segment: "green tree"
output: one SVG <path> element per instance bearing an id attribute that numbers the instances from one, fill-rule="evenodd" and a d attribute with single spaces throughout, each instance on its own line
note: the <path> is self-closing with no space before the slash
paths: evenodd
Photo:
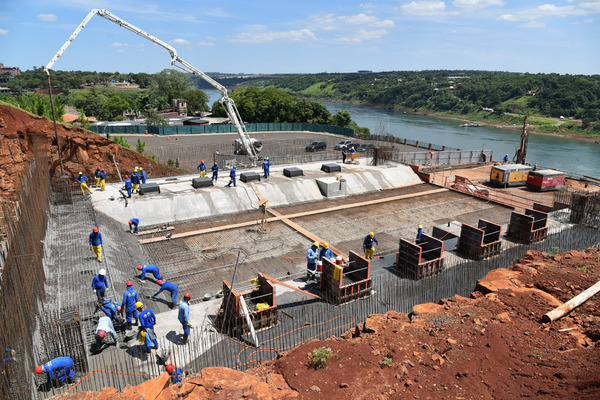
<path id="1" fill-rule="evenodd" d="M 349 127 L 352 121 L 351 114 L 349 111 L 345 110 L 339 110 L 332 118 L 332 124 L 337 126 L 344 127 Z"/>
<path id="2" fill-rule="evenodd" d="M 149 115 L 146 120 L 147 124 L 147 125 L 157 127 L 165 127 L 169 126 L 169 120 L 166 118 L 162 116 L 155 110 L 151 110 Z"/>
<path id="3" fill-rule="evenodd" d="M 188 114 L 194 115 L 196 112 L 207 111 L 208 109 L 207 103 L 209 99 L 208 95 L 204 92 L 200 90 L 188 90 L 183 92 L 181 98 L 187 100 Z"/>
<path id="4" fill-rule="evenodd" d="M 139 154 L 143 154 L 145 148 L 146 142 L 141 141 L 138 137 L 136 146 L 136 150 Z"/>
<path id="5" fill-rule="evenodd" d="M 168 104 L 171 104 L 171 100 L 175 98 L 182 98 L 183 93 L 187 91 L 191 88 L 191 81 L 190 76 L 182 72 L 172 69 L 166 69 L 154 75 L 154 82 L 153 93 L 157 96 L 161 96 L 166 98 Z"/>

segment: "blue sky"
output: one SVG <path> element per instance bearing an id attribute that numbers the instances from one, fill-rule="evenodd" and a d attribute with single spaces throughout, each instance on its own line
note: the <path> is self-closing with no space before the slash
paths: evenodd
<path id="1" fill-rule="evenodd" d="M 581 74 L 600 74 L 600 0 L 418 0 L 376 1 L 332 0 L 326 1 L 304 0 L 205 1 L 55 0 L 0 0 L 0 62 L 26 70 L 36 66 L 45 66 L 92 8 L 105 9 L 175 47 L 180 57 L 202 71 L 238 73 L 296 73 L 447 69 L 462 69 Z M 52 69 L 155 73 L 171 66 L 168 51 L 99 16 L 95 16 Z"/>

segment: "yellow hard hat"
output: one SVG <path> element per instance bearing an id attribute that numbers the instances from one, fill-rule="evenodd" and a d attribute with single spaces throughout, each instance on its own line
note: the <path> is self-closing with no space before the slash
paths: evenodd
<path id="1" fill-rule="evenodd" d="M 84 173 L 80 172 L 79 171 L 79 175 L 82 175 Z"/>
<path id="2" fill-rule="evenodd" d="M 315 241 L 314 243 L 313 241 L 313 245 L 317 247 L 319 247 L 319 242 Z"/>
<path id="3" fill-rule="evenodd" d="M 138 309 L 141 307 L 143 307 L 143 303 L 140 301 L 139 301 L 135 303 L 135 308 Z"/>
<path id="4" fill-rule="evenodd" d="M 327 249 L 329 248 L 329 245 L 326 241 L 323 246 L 326 250 Z"/>
<path id="5" fill-rule="evenodd" d="M 374 237 L 374 233 L 373 232 L 369 232 L 369 236 L 372 237 Z"/>
<path id="6" fill-rule="evenodd" d="M 423 228 L 422 225 L 418 225 L 418 228 L 421 229 Z"/>

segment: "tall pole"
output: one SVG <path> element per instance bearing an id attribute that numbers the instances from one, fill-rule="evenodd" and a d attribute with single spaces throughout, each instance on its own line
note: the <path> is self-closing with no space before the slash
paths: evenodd
<path id="1" fill-rule="evenodd" d="M 55 135 L 57 143 L 58 154 L 60 163 L 61 173 L 61 179 L 64 175 L 64 170 L 61 150 L 60 145 L 59 136 L 58 136 L 56 120 L 55 110 L 53 100 L 51 84 L 49 72 L 47 75 L 50 100 L 54 127 Z"/>

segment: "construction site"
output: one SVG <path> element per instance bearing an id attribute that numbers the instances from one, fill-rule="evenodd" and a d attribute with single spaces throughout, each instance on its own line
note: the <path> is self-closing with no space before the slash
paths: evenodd
<path id="1" fill-rule="evenodd" d="M 184 170 L 169 170 L 126 149 L 113 149 L 111 142 L 84 130 L 60 127 L 62 153 L 68 180 L 48 173 L 57 167 L 56 146 L 52 144 L 52 123 L 2 106 L 3 235 L 1 344 L 13 355 L 4 359 L 1 387 L 2 398 L 47 398 L 60 394 L 116 388 L 118 392 L 164 374 L 167 363 L 194 374 L 212 366 L 251 371 L 313 342 L 363 331 L 370 316 L 391 312 L 412 313 L 417 305 L 457 296 L 469 297 L 484 276 L 535 250 L 552 254 L 564 250 L 597 249 L 600 243 L 598 186 L 591 181 L 571 178 L 561 190 L 542 194 L 517 188 L 496 190 L 477 177 L 494 164 L 491 151 L 442 150 L 442 146 L 372 139 L 373 149 L 343 163 L 337 150 L 306 156 L 302 145 L 281 145 L 289 133 L 263 132 L 263 154 L 272 160 L 268 179 L 259 167 L 244 166 L 249 160 L 199 142 L 206 154 L 193 152 L 196 159 L 205 158 L 209 166 L 215 162 L 223 166 L 216 181 L 196 188 L 198 174 L 187 163 Z M 157 349 L 148 354 L 137 338 L 137 326 L 117 325 L 117 346 L 98 346 L 95 334 L 100 312 L 91 283 L 100 268 L 105 269 L 109 286 L 104 297 L 120 302 L 130 280 L 142 303 L 156 314 Z M 158 265 L 162 278 L 179 286 L 179 301 L 185 292 L 190 292 L 190 321 L 193 327 L 188 343 L 183 345 L 183 329 L 167 293 L 151 298 L 160 288 L 151 273 L 141 282 L 137 265 Z M 46 385 L 46 376 L 34 374 L 35 367 L 62 355 L 73 358 L 75 378 L 60 385 Z M 84 196 L 72 180 L 81 169 L 91 178 L 96 165 L 105 166 L 109 176 L 104 192 L 90 183 L 92 193 Z M 308 281 L 306 253 L 313 242 L 328 243 L 335 257 L 321 261 L 316 278 Z M 141 191 L 127 198 L 120 177 L 133 171 L 136 165 L 151 166 L 152 173 Z M 103 237 L 102 264 L 88 246 L 88 235 L 97 226 Z M 329 134 L 295 133 L 294 139 L 306 144 L 318 136 L 335 144 L 340 138 Z M 374 257 L 366 260 L 362 242 L 371 231 L 377 239 Z M 230 164 L 238 166 L 237 186 L 228 187 Z M 140 219 L 139 233 L 131 234 L 127 222 L 133 218 Z M 182 158 L 180 148 L 174 145 L 172 158 Z M 420 241 L 415 240 L 419 224 L 424 228 Z M 594 335 L 585 346 L 598 343 Z"/>

